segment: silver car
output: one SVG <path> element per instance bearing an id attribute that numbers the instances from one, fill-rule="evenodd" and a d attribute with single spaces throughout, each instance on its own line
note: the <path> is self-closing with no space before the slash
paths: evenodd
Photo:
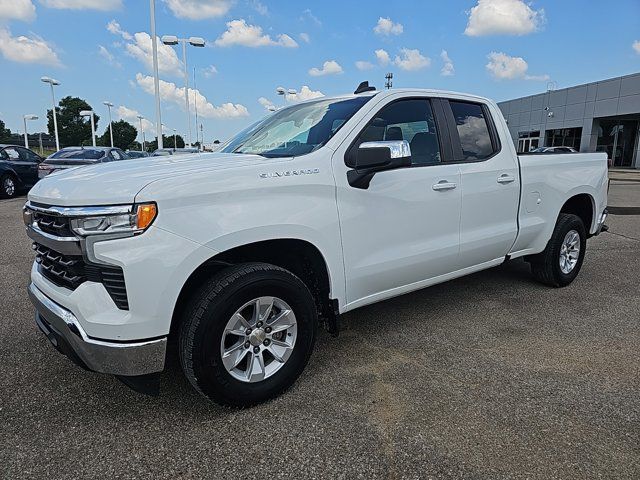
<path id="1" fill-rule="evenodd" d="M 105 147 L 66 147 L 51 155 L 38 165 L 38 177 L 43 178 L 53 172 L 80 166 L 113 161 L 125 160 L 131 158 L 119 148 Z"/>

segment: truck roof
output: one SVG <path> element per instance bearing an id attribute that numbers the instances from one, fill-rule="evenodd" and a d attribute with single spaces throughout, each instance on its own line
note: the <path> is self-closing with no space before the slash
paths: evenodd
<path id="1" fill-rule="evenodd" d="M 421 94 L 443 96 L 463 97 L 483 102 L 490 102 L 491 100 L 487 98 L 472 94 L 461 92 L 434 89 L 416 88 L 392 88 L 390 89 L 371 91 L 355 94 L 353 93 L 331 96 L 313 98 L 300 103 L 322 100 L 334 100 L 368 96 L 368 97 L 379 96 L 384 97 L 400 93 L 409 95 L 414 94 Z"/>

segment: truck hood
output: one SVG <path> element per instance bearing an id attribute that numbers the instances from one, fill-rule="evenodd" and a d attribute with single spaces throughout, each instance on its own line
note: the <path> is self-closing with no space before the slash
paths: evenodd
<path id="1" fill-rule="evenodd" d="M 48 205 L 69 206 L 86 206 L 133 203 L 137 193 L 150 183 L 158 180 L 177 176 L 193 174 L 200 175 L 220 170 L 240 168 L 244 166 L 282 162 L 282 158 L 270 159 L 255 155 L 216 153 L 201 154 L 133 159 L 99 164 L 54 173 L 39 181 L 30 191 L 28 197 L 30 201 Z"/>

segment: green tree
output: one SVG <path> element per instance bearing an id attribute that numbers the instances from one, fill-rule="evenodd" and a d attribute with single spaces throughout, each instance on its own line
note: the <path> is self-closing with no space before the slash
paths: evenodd
<path id="1" fill-rule="evenodd" d="M 164 148 L 174 148 L 174 135 L 169 136 L 163 135 L 163 144 Z M 146 143 L 147 150 L 151 152 L 155 151 L 158 148 L 157 137 L 152 141 Z M 177 148 L 184 148 L 185 144 L 184 140 L 180 135 L 176 135 L 175 144 L 177 144 Z"/>
<path id="2" fill-rule="evenodd" d="M 91 145 L 91 129 L 90 118 L 80 116 L 80 111 L 85 110 L 92 110 L 91 106 L 84 100 L 77 97 L 68 96 L 61 99 L 56 109 L 59 138 L 61 146 L 76 146 L 86 144 Z M 54 135 L 54 128 L 52 110 L 47 110 L 47 123 L 49 134 Z M 95 125 L 97 130 L 99 116 L 94 114 Z"/>
<path id="3" fill-rule="evenodd" d="M 123 120 L 112 122 L 114 146 L 123 150 L 131 147 L 137 136 L 137 129 L 131 124 Z M 111 146 L 109 126 L 107 126 L 103 135 L 99 139 L 99 143 L 104 146 Z"/>
<path id="4" fill-rule="evenodd" d="M 6 128 L 4 121 L 0 120 L 0 143 L 9 143 L 11 138 L 12 133 L 10 129 Z"/>

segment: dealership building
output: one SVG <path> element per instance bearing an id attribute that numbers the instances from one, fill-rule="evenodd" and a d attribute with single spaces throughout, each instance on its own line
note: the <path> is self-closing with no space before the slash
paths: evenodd
<path id="1" fill-rule="evenodd" d="M 639 73 L 561 89 L 550 89 L 546 92 L 499 103 L 518 152 L 526 152 L 540 146 L 570 146 L 582 152 L 607 152 L 615 167 L 640 168 L 640 73 Z"/>

